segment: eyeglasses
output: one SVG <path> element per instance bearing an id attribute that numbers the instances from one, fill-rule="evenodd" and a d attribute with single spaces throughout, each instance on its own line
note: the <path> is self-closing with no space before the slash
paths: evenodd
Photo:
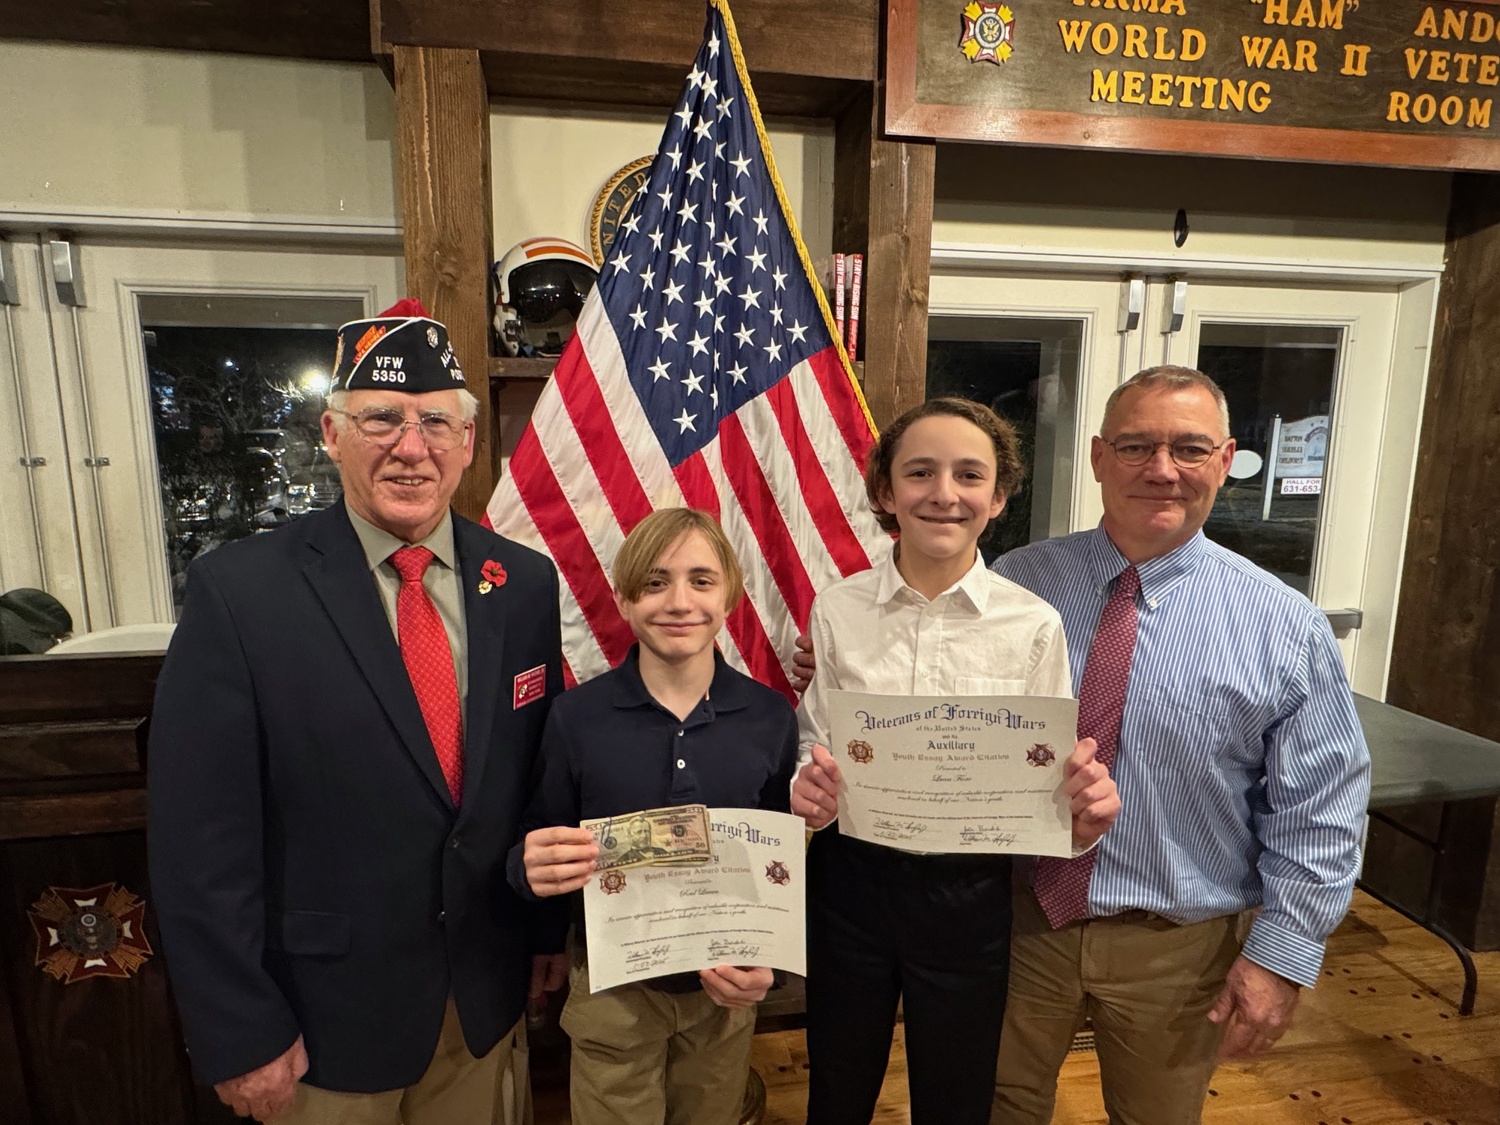
<path id="1" fill-rule="evenodd" d="M 1153 458 L 1158 448 L 1166 447 L 1176 465 L 1186 468 L 1198 467 L 1206 463 L 1213 454 L 1227 443 L 1229 439 L 1215 444 L 1199 439 L 1183 439 L 1173 442 L 1153 442 L 1131 437 L 1112 441 L 1101 437 L 1102 442 L 1111 447 L 1117 459 L 1123 464 L 1130 466 L 1142 466 Z"/>
<path id="2" fill-rule="evenodd" d="M 456 448 L 463 442 L 470 423 L 441 412 L 425 412 L 417 420 L 409 420 L 401 413 L 392 409 L 375 408 L 355 414 L 340 410 L 334 412 L 350 418 L 358 431 L 370 443 L 382 448 L 392 448 L 401 441 L 407 427 L 414 426 L 429 449 L 444 451 Z"/>

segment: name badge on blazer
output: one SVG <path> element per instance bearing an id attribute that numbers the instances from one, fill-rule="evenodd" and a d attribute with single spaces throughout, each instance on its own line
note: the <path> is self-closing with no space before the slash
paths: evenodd
<path id="1" fill-rule="evenodd" d="M 519 674 L 514 678 L 513 697 L 513 709 L 518 709 L 544 697 L 546 685 L 546 672 L 545 665 L 540 665 Z"/>

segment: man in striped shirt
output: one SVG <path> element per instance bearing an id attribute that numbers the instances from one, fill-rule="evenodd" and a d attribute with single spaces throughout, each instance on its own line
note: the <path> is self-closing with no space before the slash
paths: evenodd
<path id="1" fill-rule="evenodd" d="M 1265 1052 L 1289 1025 L 1301 987 L 1316 984 L 1327 938 L 1347 909 L 1360 860 L 1359 841 L 1368 795 L 1369 759 L 1336 643 L 1324 616 L 1311 602 L 1247 560 L 1206 539 L 1201 531 L 1235 452 L 1223 391 L 1206 375 L 1183 367 L 1143 370 L 1113 393 L 1090 457 L 1106 510 L 1099 528 L 1014 550 L 994 563 L 995 571 L 1048 600 L 1062 615 L 1081 712 L 1089 712 L 1092 694 L 1119 693 L 1116 776 L 1123 810 L 1112 832 L 1072 872 L 1039 868 L 1035 888 L 1017 883 L 1012 968 L 992 1125 L 1045 1125 L 1051 1120 L 1058 1070 L 1085 1016 L 1093 1023 L 1106 1105 L 1113 1125 L 1189 1125 L 1198 1121 L 1216 1059 Z"/>

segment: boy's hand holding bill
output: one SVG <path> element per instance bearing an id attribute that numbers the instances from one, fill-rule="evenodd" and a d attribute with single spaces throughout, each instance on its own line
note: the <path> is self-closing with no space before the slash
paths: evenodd
<path id="1" fill-rule="evenodd" d="M 570 893 L 583 887 L 595 870 L 599 849 L 589 829 L 561 826 L 535 829 L 525 837 L 523 858 L 527 880 L 532 892 L 540 898 Z"/>

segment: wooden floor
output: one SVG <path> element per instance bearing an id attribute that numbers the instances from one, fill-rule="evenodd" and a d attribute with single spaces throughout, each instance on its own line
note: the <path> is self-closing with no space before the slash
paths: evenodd
<path id="1" fill-rule="evenodd" d="M 1463 977 L 1456 957 L 1441 941 L 1362 894 L 1331 942 L 1322 982 L 1303 997 L 1294 1026 L 1272 1052 L 1254 1063 L 1220 1066 L 1203 1116 L 1207 1125 L 1500 1125 L 1500 952 L 1478 955 L 1479 995 L 1474 1016 L 1457 1016 Z M 769 1088 L 766 1125 L 802 1125 L 804 1120 L 806 1057 L 802 1032 L 758 1036 L 752 1060 Z M 1105 1125 L 1096 1061 L 1091 1053 L 1076 1053 L 1064 1064 L 1054 1125 Z M 878 1125 L 908 1124 L 903 1052 L 899 1036 L 874 1122 Z"/>
<path id="2" fill-rule="evenodd" d="M 1222 1065 L 1214 1079 L 1203 1119 L 1206 1125 L 1500 1125 L 1500 952 L 1477 955 L 1480 996 L 1473 1016 L 1457 1016 L 1463 977 L 1456 957 L 1440 940 L 1360 893 L 1349 916 L 1331 941 L 1322 983 L 1304 995 L 1293 1027 L 1270 1054 L 1251 1064 Z M 757 1036 L 752 1060 L 768 1088 L 765 1125 L 804 1125 L 807 1063 L 803 1033 L 796 1031 Z M 1106 1125 L 1093 1054 L 1077 1053 L 1063 1066 L 1055 1125 Z M 898 1030 L 890 1067 L 874 1125 L 907 1125 L 904 1047 Z M 535 1074 L 537 1125 L 567 1125 L 565 1062 L 560 1058 L 553 1074 Z"/>

